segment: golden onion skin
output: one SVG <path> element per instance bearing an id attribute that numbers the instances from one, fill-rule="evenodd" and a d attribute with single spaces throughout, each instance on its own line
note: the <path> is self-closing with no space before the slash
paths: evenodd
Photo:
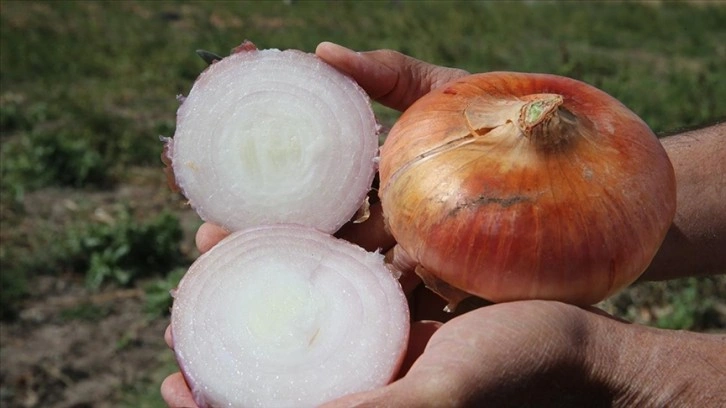
<path id="1" fill-rule="evenodd" d="M 675 214 L 676 195 L 674 170 L 664 149 L 649 127 L 634 113 L 613 97 L 583 82 L 555 75 L 493 72 L 459 78 L 421 98 L 404 113 L 391 130 L 381 150 L 380 172 L 382 204 L 387 226 L 401 247 L 430 275 L 460 290 L 496 302 L 529 299 L 552 299 L 580 305 L 595 304 L 635 281 L 650 263 L 663 240 Z"/>

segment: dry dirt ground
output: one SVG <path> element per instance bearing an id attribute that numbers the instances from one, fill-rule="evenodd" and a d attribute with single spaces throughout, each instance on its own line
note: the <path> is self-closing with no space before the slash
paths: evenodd
<path id="1" fill-rule="evenodd" d="M 1 405 L 9 407 L 118 407 L 125 391 L 142 384 L 147 384 L 160 376 L 159 370 L 170 358 L 162 337 L 166 324 L 166 318 L 146 319 L 142 301 L 143 291 L 136 289 L 117 289 L 89 295 L 82 280 L 44 277 L 35 282 L 38 292 L 43 294 L 44 299 L 30 302 L 15 323 L 0 325 L 0 341 L 2 345 L 2 365 L 0 372 L 2 383 Z M 84 318 L 65 318 L 63 311 L 91 305 L 103 315 Z"/>
<path id="2" fill-rule="evenodd" d="M 109 286 L 97 291 L 87 290 L 82 273 L 62 270 L 52 276 L 41 276 L 32 280 L 32 291 L 15 320 L 0 322 L 0 407 L 39 407 L 62 408 L 140 406 L 160 406 L 159 383 L 174 368 L 173 357 L 163 341 L 163 334 L 169 317 L 151 317 L 146 308 L 144 281 L 131 288 Z M 178 211 L 185 233 L 182 250 L 193 255 L 193 231 L 199 221 L 178 196 L 170 193 L 160 169 L 140 169 L 130 176 L 133 182 L 110 191 L 88 192 L 66 189 L 48 189 L 28 194 L 25 199 L 25 216 L 23 221 L 11 227 L 24 231 L 43 227 L 52 232 L 81 219 L 101 221 L 113 216 L 116 207 L 122 202 L 134 210 L 134 214 L 155 214 L 164 208 Z M 6 231 L 2 238 L 7 238 L 11 231 Z"/>

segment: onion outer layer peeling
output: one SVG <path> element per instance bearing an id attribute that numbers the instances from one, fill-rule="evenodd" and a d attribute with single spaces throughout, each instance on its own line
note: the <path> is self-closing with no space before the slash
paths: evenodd
<path id="1" fill-rule="evenodd" d="M 403 250 L 420 265 L 417 270 L 427 284 L 455 304 L 462 297 L 473 294 L 495 302 L 537 298 L 558 300 L 581 305 L 596 303 L 636 280 L 649 264 L 663 240 L 675 214 L 676 198 L 674 170 L 662 146 L 646 124 L 615 98 L 583 82 L 553 75 L 496 72 L 472 75 L 451 82 L 418 100 L 404 113 L 391 130 L 380 152 L 381 199 L 387 225 Z"/>
<path id="2" fill-rule="evenodd" d="M 409 329 L 408 305 L 400 285 L 385 264 L 381 254 L 367 252 L 359 247 L 308 227 L 288 225 L 258 227 L 234 233 L 199 258 L 183 278 L 174 294 L 171 328 L 177 360 L 198 404 L 202 407 L 306 407 L 315 406 L 344 395 L 383 386 L 393 379 L 400 365 L 406 348 Z"/>
<path id="3" fill-rule="evenodd" d="M 177 127 L 173 139 L 167 142 L 164 160 L 171 163 L 173 180 L 202 219 L 234 231 L 257 225 L 292 223 L 307 225 L 332 234 L 353 216 L 363 203 L 377 169 L 377 124 L 367 94 L 350 78 L 325 63 L 314 55 L 295 50 L 258 50 L 247 41 L 231 55 L 211 64 L 198 78 L 177 112 Z"/>

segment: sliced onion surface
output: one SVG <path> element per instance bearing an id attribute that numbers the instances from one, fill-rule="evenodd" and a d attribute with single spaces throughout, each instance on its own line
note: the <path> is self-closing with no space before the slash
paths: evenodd
<path id="1" fill-rule="evenodd" d="M 176 183 L 202 218 L 231 230 L 237 230 L 257 225 L 280 223 L 304 224 L 331 233 L 352 217 L 363 202 L 376 172 L 377 142 L 377 124 L 367 95 L 354 81 L 311 54 L 293 50 L 284 51 L 247 49 L 233 54 L 209 66 L 199 77 L 178 111 L 176 132 L 167 152 L 170 156 Z"/>
<path id="2" fill-rule="evenodd" d="M 408 306 L 400 285 L 385 265 L 381 254 L 367 252 L 361 248 L 308 227 L 285 225 L 252 228 L 234 233 L 203 255 L 194 263 L 177 288 L 172 311 L 172 332 L 177 359 L 199 406 L 262 407 L 300 407 L 315 406 L 344 395 L 385 385 L 395 376 L 406 348 L 409 326 Z"/>

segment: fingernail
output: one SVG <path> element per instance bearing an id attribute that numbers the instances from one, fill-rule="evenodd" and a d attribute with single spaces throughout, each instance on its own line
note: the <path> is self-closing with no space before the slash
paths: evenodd
<path id="1" fill-rule="evenodd" d="M 324 41 L 319 44 L 316 49 L 316 53 L 321 52 L 319 51 L 334 53 L 348 53 L 357 54 L 357 52 L 338 44 L 331 42 Z"/>

